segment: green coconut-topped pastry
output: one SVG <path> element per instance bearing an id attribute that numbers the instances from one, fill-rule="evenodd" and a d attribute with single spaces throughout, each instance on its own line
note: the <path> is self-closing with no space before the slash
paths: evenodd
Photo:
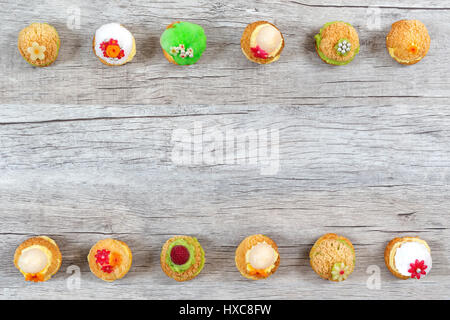
<path id="1" fill-rule="evenodd" d="M 315 44 L 316 50 L 320 58 L 325 62 L 332 65 L 345 65 L 351 62 L 359 52 L 360 46 L 358 34 L 351 24 L 340 21 L 336 21 L 334 22 L 326 23 L 320 30 L 319 34 L 315 35 Z"/>
<path id="2" fill-rule="evenodd" d="M 187 281 L 196 277 L 203 269 L 205 262 L 205 252 L 196 238 L 188 236 L 176 236 L 169 239 L 164 245 L 161 252 L 160 261 L 162 270 L 170 277 L 178 281 Z"/>
<path id="3" fill-rule="evenodd" d="M 191 65 L 196 63 L 201 57 L 206 48 L 206 36 L 202 27 L 196 24 L 185 22 L 174 22 L 168 26 L 160 38 L 160 42 L 164 55 L 168 61 L 177 65 Z"/>

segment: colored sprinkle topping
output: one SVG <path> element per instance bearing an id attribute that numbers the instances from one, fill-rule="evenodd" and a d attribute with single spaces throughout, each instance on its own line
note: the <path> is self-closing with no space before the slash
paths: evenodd
<path id="1" fill-rule="evenodd" d="M 44 46 L 40 46 L 37 42 L 33 42 L 31 47 L 29 47 L 28 46 L 27 51 L 30 55 L 30 59 L 33 61 L 38 60 L 36 59 L 43 60 L 45 59 L 45 55 L 44 52 L 46 51 L 46 47 Z"/>
<path id="2" fill-rule="evenodd" d="M 193 58 L 194 56 L 194 50 L 191 48 L 185 49 L 185 46 L 182 44 L 180 44 L 176 47 L 171 47 L 170 50 L 170 54 L 173 56 L 177 56 L 177 54 L 180 58 L 184 58 L 183 59 L 188 57 Z"/>
<path id="3" fill-rule="evenodd" d="M 336 45 L 335 48 L 338 54 L 342 56 L 343 56 L 347 55 L 350 51 L 352 46 L 350 42 L 349 41 L 345 39 L 341 39 Z"/>
<path id="4" fill-rule="evenodd" d="M 265 59 L 267 59 L 269 55 L 268 54 L 267 52 L 263 50 L 260 46 L 256 45 L 258 46 L 251 48 L 251 50 L 255 57 Z"/>
<path id="5" fill-rule="evenodd" d="M 347 279 L 348 276 L 350 271 L 349 267 L 347 266 L 342 262 L 341 263 L 337 263 L 333 265 L 331 275 L 332 273 L 332 280 L 337 281 L 342 281 L 346 279 Z"/>
<path id="6" fill-rule="evenodd" d="M 429 267 L 426 265 L 424 260 L 418 261 L 420 260 L 416 259 L 415 262 L 410 264 L 410 268 L 407 272 L 411 273 L 411 278 L 415 278 L 419 280 L 421 277 L 421 275 L 426 275 L 426 271 L 425 270 Z"/>
<path id="7" fill-rule="evenodd" d="M 190 256 L 189 250 L 185 247 L 181 245 L 177 245 L 172 248 L 172 249 L 170 253 L 170 256 L 173 263 L 177 265 L 184 265 L 189 260 Z"/>
<path id="8" fill-rule="evenodd" d="M 105 41 L 101 43 L 100 44 L 100 49 L 102 50 L 104 57 L 109 58 L 117 59 L 119 60 L 124 57 L 124 50 L 119 46 L 118 41 L 111 38 L 109 41 Z"/>

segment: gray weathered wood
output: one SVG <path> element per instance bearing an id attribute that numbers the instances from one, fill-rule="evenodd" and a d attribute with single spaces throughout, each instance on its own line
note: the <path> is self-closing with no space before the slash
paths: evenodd
<path id="1" fill-rule="evenodd" d="M 140 1 L 79 1 L 82 28 L 73 30 L 66 28 L 67 10 L 73 1 L 45 1 L 31 8 L 23 2 L 0 1 L 2 24 L 1 45 L 0 101 L 0 298 L 87 298 L 94 299 L 235 298 L 314 299 L 331 298 L 448 299 L 450 294 L 449 264 L 450 150 L 450 68 L 446 62 L 449 53 L 450 7 L 447 1 L 377 1 L 378 9 L 368 8 L 374 1 Z M 232 129 L 238 134 L 249 134 L 265 128 L 278 130 L 280 165 L 276 175 L 261 175 L 261 158 L 250 156 L 257 164 L 245 164 L 237 154 L 237 163 L 212 163 L 196 162 L 180 165 L 172 160 L 177 130 L 186 129 L 194 136 L 194 126 L 201 126 L 205 134 L 213 129 L 223 133 Z M 308 251 L 318 236 L 328 232 L 342 233 L 353 241 L 358 255 L 356 272 L 344 283 L 336 284 L 322 280 L 309 268 Z M 11 262 L 15 247 L 29 236 L 47 234 L 58 241 L 63 254 L 63 267 L 52 280 L 42 284 L 26 284 Z M 384 266 L 383 251 L 388 240 L 399 235 L 419 235 L 430 243 L 434 257 L 432 274 L 421 282 L 395 279 Z M 198 65 L 186 68 L 172 66 L 162 58 L 157 39 L 167 23 L 181 19 L 202 23 L 208 35 L 208 50 Z M 316 57 L 311 39 L 323 23 L 340 18 L 355 24 L 362 40 L 361 55 L 350 65 L 339 69 L 324 64 Z M 206 250 L 207 264 L 199 277 L 188 283 L 179 284 L 165 276 L 159 266 L 159 249 L 167 238 L 178 233 L 197 236 Z M 391 23 L 401 18 L 417 18 L 425 22 L 433 39 L 429 56 L 416 66 L 404 67 L 393 62 L 384 48 L 384 37 Z M 234 249 L 245 236 L 265 232 L 279 244 L 282 262 L 279 270 L 268 281 L 252 282 L 242 278 L 234 265 Z M 22 60 L 15 46 L 18 31 L 30 22 L 46 20 L 57 27 L 62 40 L 61 54 L 54 66 L 46 69 L 33 69 Z M 285 34 L 287 45 L 280 62 L 269 66 L 254 66 L 240 54 L 239 36 L 247 23 L 262 19 L 274 21 Z M 92 54 L 90 40 L 96 27 L 108 21 L 119 21 L 129 27 L 137 39 L 138 52 L 133 62 L 118 68 L 104 67 Z M 92 276 L 85 259 L 91 245 L 105 236 L 125 240 L 134 252 L 133 268 L 125 278 L 109 285 Z M 72 265 L 81 267 L 81 288 L 68 290 L 66 269 Z M 366 268 L 375 265 L 381 269 L 381 290 L 368 289 Z M 379 12 L 380 28 L 366 22 Z"/>

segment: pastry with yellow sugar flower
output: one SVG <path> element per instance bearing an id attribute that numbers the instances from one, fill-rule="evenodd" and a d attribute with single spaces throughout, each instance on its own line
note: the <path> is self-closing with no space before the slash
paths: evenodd
<path id="1" fill-rule="evenodd" d="M 420 62 L 426 55 L 430 47 L 430 38 L 426 26 L 421 22 L 417 20 L 400 20 L 393 24 L 389 33 L 386 38 L 386 44 L 388 51 L 392 58 L 396 60 L 399 64 L 410 65 Z"/>
<path id="2" fill-rule="evenodd" d="M 131 61 L 135 55 L 136 49 L 135 39 L 129 30 L 118 23 L 110 23 L 104 25 L 97 29 L 93 41 L 93 51 L 102 63 L 109 66 L 119 66 Z"/>
<path id="3" fill-rule="evenodd" d="M 32 24 L 20 31 L 18 38 L 18 49 L 23 58 L 30 64 L 34 66 L 41 67 L 49 66 L 51 64 L 56 60 L 59 52 L 60 44 L 60 38 L 55 28 L 47 23 L 32 23 Z"/>
<path id="4" fill-rule="evenodd" d="M 278 60 L 284 47 L 284 39 L 282 34 L 276 26 L 266 21 L 258 21 L 248 25 L 244 31 L 241 40 L 241 49 L 245 56 L 251 61 L 260 64 L 269 64 Z"/>
<path id="5" fill-rule="evenodd" d="M 321 277 L 328 280 L 339 282 L 347 279 L 348 276 L 353 272 L 355 265 L 355 253 L 354 248 L 350 240 L 339 235 L 330 233 L 324 235 L 317 240 L 310 252 L 310 264 L 314 271 Z"/>
<path id="6" fill-rule="evenodd" d="M 40 236 L 31 238 L 25 241 L 16 249 L 14 257 L 14 263 L 16 267 L 24 276 L 26 281 L 41 282 L 49 280 L 60 268 L 62 260 L 62 255 L 55 241 L 48 237 L 44 236 Z"/>
<path id="7" fill-rule="evenodd" d="M 267 278 L 275 272 L 279 266 L 280 262 L 280 257 L 276 243 L 268 237 L 260 234 L 252 235 L 244 239 L 240 244 L 236 250 L 235 257 L 235 261 L 237 268 L 244 277 L 253 280 L 258 280 Z"/>
<path id="8" fill-rule="evenodd" d="M 89 265 L 91 272 L 99 278 L 105 281 L 110 282 L 120 279 L 126 275 L 130 269 L 132 264 L 132 252 L 126 243 L 118 240 L 108 238 L 98 241 L 91 249 L 88 256 Z"/>
<path id="9" fill-rule="evenodd" d="M 205 263 L 205 252 L 197 239 L 189 236 L 175 236 L 166 241 L 162 248 L 160 259 L 161 267 L 165 274 L 175 280 L 180 282 L 194 279 L 198 275 L 199 275 L 203 268 Z"/>
<path id="10" fill-rule="evenodd" d="M 393 275 L 401 279 L 416 279 L 418 280 L 428 275 L 432 267 L 431 250 L 426 241 L 423 240 L 417 237 L 404 237 L 400 238 L 395 238 L 388 243 L 385 250 L 385 263 L 387 267 Z"/>

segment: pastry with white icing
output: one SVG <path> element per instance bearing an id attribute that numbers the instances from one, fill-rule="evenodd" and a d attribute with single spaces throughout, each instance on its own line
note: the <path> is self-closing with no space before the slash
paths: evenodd
<path id="1" fill-rule="evenodd" d="M 117 23 L 110 23 L 102 26 L 96 31 L 93 41 L 93 51 L 102 63 L 109 66 L 119 66 L 131 61 L 136 53 L 136 46 L 134 36 L 125 27 Z"/>
<path id="2" fill-rule="evenodd" d="M 43 282 L 49 280 L 60 268 L 62 260 L 62 255 L 55 241 L 48 237 L 44 236 L 31 238 L 25 241 L 16 249 L 14 257 L 14 263 L 16 267 L 24 276 L 26 281 L 39 282 Z"/>
<path id="3" fill-rule="evenodd" d="M 393 275 L 401 279 L 422 279 L 428 275 L 432 267 L 431 250 L 426 241 L 423 240 L 417 237 L 403 237 L 401 238 L 396 238 L 390 241 L 385 250 L 385 262 L 387 267 Z"/>
<path id="4" fill-rule="evenodd" d="M 250 61 L 261 64 L 268 64 L 278 60 L 284 47 L 284 39 L 282 34 L 276 26 L 266 21 L 257 21 L 247 26 L 241 38 L 241 48 L 243 53 Z"/>
<path id="5" fill-rule="evenodd" d="M 236 265 L 241 274 L 248 279 L 255 280 L 265 279 L 274 273 L 277 269 L 280 263 L 280 258 L 277 245 L 273 240 L 266 236 L 258 234 L 259 235 L 253 235 L 248 237 L 241 242 L 236 251 L 235 259 Z"/>

